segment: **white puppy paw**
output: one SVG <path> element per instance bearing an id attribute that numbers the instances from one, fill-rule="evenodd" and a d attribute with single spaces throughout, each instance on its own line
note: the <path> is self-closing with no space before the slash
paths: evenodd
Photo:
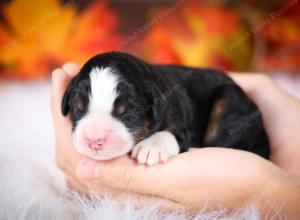
<path id="1" fill-rule="evenodd" d="M 150 166 L 156 164 L 160 162 L 164 162 L 171 156 L 175 155 L 179 153 L 179 146 L 176 139 L 173 134 L 167 131 L 160 131 L 162 132 L 157 132 L 152 135 L 146 139 L 140 142 L 133 147 L 131 156 L 132 158 L 136 158 L 139 164 L 146 164 Z"/>

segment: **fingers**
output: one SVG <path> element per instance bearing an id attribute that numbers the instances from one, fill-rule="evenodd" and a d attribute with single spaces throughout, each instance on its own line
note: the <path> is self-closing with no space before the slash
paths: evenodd
<path id="1" fill-rule="evenodd" d="M 79 162 L 76 170 L 78 178 L 84 181 L 92 182 L 97 185 L 119 190 L 132 192 L 150 195 L 154 195 L 177 201 L 178 197 L 183 195 L 184 193 L 183 189 L 188 189 L 190 184 L 192 185 L 197 182 L 199 183 L 207 177 L 213 175 L 215 165 L 206 166 L 216 159 L 228 161 L 225 153 L 229 151 L 232 152 L 232 149 L 207 148 L 204 149 L 183 153 L 171 158 L 165 164 L 157 164 L 153 166 L 140 165 L 128 156 L 124 156 L 113 160 L 99 162 L 87 158 Z M 242 152 L 234 150 L 232 153 L 239 154 Z M 195 174 L 194 170 L 198 170 Z"/>
<path id="2" fill-rule="evenodd" d="M 72 178 L 73 180 L 77 180 L 76 175 L 75 169 L 78 162 L 81 157 L 74 147 L 73 148 L 71 131 L 72 129 L 72 125 L 69 117 L 63 117 L 61 110 L 61 104 L 63 96 L 67 86 L 70 81 L 79 71 L 79 67 L 77 64 L 69 62 L 64 65 L 60 68 L 55 69 L 52 73 L 52 83 L 51 100 L 51 104 L 52 116 L 55 128 L 56 148 L 56 153 L 55 157 L 56 161 L 56 165 L 68 176 Z M 75 188 L 81 189 L 88 188 L 79 181 L 78 180 Z M 73 184 L 75 187 L 75 182 Z"/>
<path id="3" fill-rule="evenodd" d="M 125 156 L 113 160 L 107 161 L 98 162 L 90 159 L 84 159 L 78 164 L 77 169 L 77 173 L 78 177 L 82 179 L 91 180 L 99 183 L 99 185 L 126 191 L 128 190 L 134 192 L 140 193 L 157 195 L 161 195 L 166 187 L 165 186 L 166 182 L 164 177 L 165 167 L 160 164 L 151 167 L 139 165 L 133 160 L 128 157 L 129 156 Z"/>
<path id="4" fill-rule="evenodd" d="M 51 102 L 51 108 L 54 114 L 56 115 L 60 115 L 61 104 L 62 98 L 67 86 L 70 81 L 79 71 L 79 66 L 76 64 L 72 62 L 67 62 L 69 63 L 64 64 L 62 68 L 58 68 L 53 71 L 52 74 L 52 81 Z"/>
<path id="5" fill-rule="evenodd" d="M 62 67 L 62 68 L 68 75 L 68 76 L 72 78 L 76 76 L 78 73 L 80 69 L 79 65 L 73 62 L 69 62 L 65 63 Z"/>
<path id="6" fill-rule="evenodd" d="M 234 72 L 236 73 L 230 72 L 229 73 L 229 77 L 230 77 L 251 97 L 253 98 L 253 93 L 257 92 L 257 90 L 260 94 L 262 91 L 263 90 L 270 85 L 273 85 L 274 83 L 270 77 L 264 74 L 260 73 L 240 73 Z"/>
<path id="7" fill-rule="evenodd" d="M 51 100 L 51 108 L 54 114 L 60 112 L 60 104 L 62 100 L 63 95 L 69 81 L 69 79 L 67 75 L 61 68 L 56 68 L 58 69 L 53 70 L 52 75 L 52 81 Z"/>
<path id="8" fill-rule="evenodd" d="M 51 104 L 52 116 L 55 128 L 55 135 L 56 137 L 57 149 L 62 147 L 59 145 L 62 145 L 68 149 L 68 145 L 72 146 L 71 143 L 71 128 L 72 126 L 69 117 L 63 117 L 61 110 L 61 104 L 63 96 L 68 84 L 73 77 L 77 74 L 79 70 L 79 66 L 75 63 L 69 62 L 64 65 L 60 68 L 55 69 L 52 73 L 52 81 L 51 100 Z"/>

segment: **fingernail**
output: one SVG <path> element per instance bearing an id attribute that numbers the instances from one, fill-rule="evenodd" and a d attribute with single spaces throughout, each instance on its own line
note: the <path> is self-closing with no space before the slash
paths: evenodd
<path id="1" fill-rule="evenodd" d="M 65 63 L 62 67 L 64 70 L 65 72 L 66 70 L 67 74 L 72 74 L 70 75 L 76 74 L 78 73 L 80 68 L 76 63 L 72 62 L 67 62 L 69 63 Z"/>
<path id="2" fill-rule="evenodd" d="M 86 159 L 80 162 L 77 167 L 77 174 L 79 178 L 86 179 L 95 179 L 97 177 L 96 174 L 96 170 L 99 165 L 96 161 Z"/>
<path id="3" fill-rule="evenodd" d="M 52 73 L 52 79 L 53 81 L 62 77 L 63 75 L 64 77 L 64 72 L 61 68 L 57 68 L 53 70 Z"/>

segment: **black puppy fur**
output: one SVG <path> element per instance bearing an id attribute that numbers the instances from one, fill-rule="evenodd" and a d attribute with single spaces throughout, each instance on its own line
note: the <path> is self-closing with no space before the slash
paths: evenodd
<path id="1" fill-rule="evenodd" d="M 268 138 L 264 129 L 260 112 L 256 106 L 239 87 L 224 73 L 218 70 L 193 68 L 175 65 L 156 65 L 150 64 L 129 54 L 118 52 L 112 52 L 98 55 L 90 59 L 83 67 L 80 72 L 70 83 L 65 93 L 62 104 L 62 111 L 64 115 L 70 114 L 74 130 L 77 122 L 87 113 L 88 97 L 90 90 L 90 83 L 89 74 L 93 67 L 112 67 L 122 80 L 118 85 L 119 96 L 115 102 L 112 115 L 123 123 L 135 135 L 136 143 L 156 132 L 164 130 L 170 131 L 176 138 L 180 146 L 180 152 L 184 152 L 191 148 L 215 146 L 239 149 L 254 152 L 268 159 L 270 152 Z M 117 109 L 123 105 L 126 110 L 121 112 Z"/>

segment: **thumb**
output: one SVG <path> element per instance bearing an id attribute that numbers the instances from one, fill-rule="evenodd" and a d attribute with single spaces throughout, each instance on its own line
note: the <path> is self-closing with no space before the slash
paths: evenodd
<path id="1" fill-rule="evenodd" d="M 152 167 L 145 166 L 139 165 L 133 160 L 127 156 L 122 157 L 107 161 L 102 161 L 100 162 L 87 158 L 82 159 L 78 164 L 77 169 L 77 175 L 80 179 L 89 180 L 97 183 L 102 186 L 111 188 L 139 193 L 157 195 L 161 196 L 163 192 L 167 189 L 167 186 L 170 187 L 167 180 L 165 165 L 161 164 L 158 164 Z"/>

